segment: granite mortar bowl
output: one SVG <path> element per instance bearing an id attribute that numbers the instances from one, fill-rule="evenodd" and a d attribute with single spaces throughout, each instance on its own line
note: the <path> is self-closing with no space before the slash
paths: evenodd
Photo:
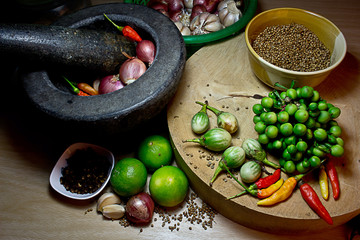
<path id="1" fill-rule="evenodd" d="M 122 34 L 103 17 L 104 13 L 119 25 L 130 25 L 145 39 L 152 40 L 155 44 L 157 51 L 154 62 L 138 80 L 117 91 L 106 94 L 86 97 L 74 95 L 69 87 L 62 77 L 63 74 L 68 78 L 77 82 L 85 81 L 89 79 L 95 80 L 94 73 L 56 67 L 43 69 L 39 68 L 22 70 L 21 78 L 25 92 L 32 103 L 45 115 L 69 126 L 78 127 L 105 134 L 111 134 L 119 132 L 127 132 L 152 119 L 160 113 L 175 93 L 185 66 L 186 56 L 185 44 L 181 35 L 171 20 L 156 11 L 143 6 L 117 3 L 111 3 L 89 7 L 63 17 L 52 24 L 74 28 L 100 29 Z"/>
<path id="2" fill-rule="evenodd" d="M 315 87 L 318 85 L 341 63 L 345 56 L 347 49 L 345 38 L 339 29 L 330 21 L 324 17 L 315 13 L 306 10 L 295 8 L 275 8 L 263 12 L 254 17 L 249 23 L 245 30 L 245 37 L 249 58 L 251 68 L 255 75 L 263 82 L 271 87 L 277 82 L 286 87 L 290 87 L 293 80 L 295 80 L 298 87 L 305 85 Z M 314 33 L 325 46 L 330 50 L 331 54 L 330 66 L 322 70 L 307 72 L 303 72 L 290 70 L 276 66 L 268 62 L 257 54 L 253 48 L 252 45 L 257 36 L 268 26 L 292 24 L 290 23 L 296 23 L 304 26 Z"/>

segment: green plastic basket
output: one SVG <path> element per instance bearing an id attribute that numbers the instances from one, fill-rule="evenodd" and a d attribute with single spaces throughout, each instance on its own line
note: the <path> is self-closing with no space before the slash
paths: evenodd
<path id="1" fill-rule="evenodd" d="M 244 7 L 242 12 L 243 16 L 237 22 L 230 26 L 219 31 L 203 35 L 183 36 L 186 45 L 187 51 L 187 55 L 188 57 L 192 55 L 196 51 L 202 47 L 208 44 L 212 44 L 232 37 L 239 33 L 243 29 L 244 29 L 248 22 L 252 19 L 256 12 L 257 6 L 257 0 L 244 0 L 243 3 Z M 124 3 L 129 3 L 142 5 L 146 6 L 149 0 L 124 0 Z"/>

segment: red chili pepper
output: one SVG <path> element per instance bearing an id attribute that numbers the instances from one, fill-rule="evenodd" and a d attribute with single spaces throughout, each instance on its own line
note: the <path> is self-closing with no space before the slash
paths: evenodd
<path id="1" fill-rule="evenodd" d="M 266 198 L 270 196 L 276 192 L 281 187 L 284 182 L 284 180 L 282 178 L 278 180 L 278 181 L 266 188 L 260 189 L 257 190 L 257 197 L 260 199 Z"/>
<path id="2" fill-rule="evenodd" d="M 116 24 L 109 18 L 108 18 L 106 14 L 104 13 L 105 18 L 111 22 L 119 31 L 121 31 L 124 36 L 134 41 L 138 42 L 142 41 L 142 39 L 139 35 L 132 27 L 128 26 L 123 27 Z"/>
<path id="3" fill-rule="evenodd" d="M 80 90 L 77 94 L 79 96 L 90 96 L 90 95 Z"/>
<path id="4" fill-rule="evenodd" d="M 299 183 L 301 194 L 303 198 L 307 203 L 313 211 L 314 210 L 317 214 L 317 215 L 327 222 L 328 224 L 332 225 L 333 221 L 330 215 L 324 206 L 321 202 L 318 196 L 312 187 L 308 184 L 300 180 Z"/>
<path id="5" fill-rule="evenodd" d="M 124 28 L 123 26 L 122 32 L 124 36 L 129 38 L 135 41 L 140 42 L 142 41 L 142 39 L 139 35 L 134 29 L 129 26 L 125 26 Z"/>
<path id="6" fill-rule="evenodd" d="M 331 184 L 333 193 L 333 197 L 336 201 L 339 198 L 340 194 L 340 188 L 338 176 L 335 166 L 332 159 L 330 157 L 325 163 L 325 168 Z"/>
<path id="7" fill-rule="evenodd" d="M 96 90 L 88 84 L 86 83 L 78 83 L 77 86 L 79 89 L 86 93 L 90 95 L 98 95 L 98 91 Z"/>
<path id="8" fill-rule="evenodd" d="M 270 191 L 270 189 L 261 193 L 260 189 L 266 189 L 272 186 L 274 187 L 273 185 L 279 181 L 281 173 L 281 169 L 277 169 L 274 173 L 270 175 L 260 179 L 253 184 L 249 186 L 246 190 L 240 193 L 233 196 L 227 198 L 227 199 L 231 199 L 237 197 L 238 197 L 247 193 L 249 193 L 254 196 L 261 198 L 264 198 L 270 196 L 266 193 Z M 282 184 L 281 182 L 280 187 Z"/>
<path id="9" fill-rule="evenodd" d="M 249 186 L 249 189 L 259 189 L 266 188 L 278 181 L 280 179 L 281 171 L 280 169 L 276 169 L 274 173 L 263 178 L 261 178 L 253 184 Z"/>

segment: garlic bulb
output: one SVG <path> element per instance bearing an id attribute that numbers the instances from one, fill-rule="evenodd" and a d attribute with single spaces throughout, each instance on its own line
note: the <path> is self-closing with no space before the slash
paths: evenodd
<path id="1" fill-rule="evenodd" d="M 222 25 L 218 16 L 214 14 L 211 14 L 207 12 L 203 12 L 197 16 L 191 21 L 190 26 L 190 30 L 192 31 L 192 35 L 199 35 L 217 31 L 221 30 L 224 26 Z"/>
<path id="2" fill-rule="evenodd" d="M 238 9 L 234 0 L 225 0 L 221 2 L 220 2 L 218 6 L 219 17 L 222 24 L 226 27 L 227 27 L 233 24 L 239 20 L 242 16 L 242 14 L 240 10 Z"/>
<path id="3" fill-rule="evenodd" d="M 183 36 L 186 35 L 191 35 L 191 33 L 190 29 L 183 24 L 184 23 L 177 21 L 179 22 L 175 22 L 175 24 L 178 29 Z"/>

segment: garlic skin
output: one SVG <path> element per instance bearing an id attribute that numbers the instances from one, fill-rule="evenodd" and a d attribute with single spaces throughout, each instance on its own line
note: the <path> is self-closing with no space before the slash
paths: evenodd
<path id="1" fill-rule="evenodd" d="M 242 16 L 242 14 L 240 10 L 238 9 L 234 0 L 225 0 L 221 2 L 220 2 L 218 6 L 218 13 L 220 20 L 221 23 L 226 27 L 227 27 L 233 24 L 239 20 Z"/>
<path id="2" fill-rule="evenodd" d="M 122 205 L 116 204 L 112 204 L 110 205 L 104 206 L 102 212 L 103 216 L 110 219 L 114 220 L 122 218 L 125 214 L 125 209 Z"/>
<path id="3" fill-rule="evenodd" d="M 191 32 L 189 28 L 185 26 L 182 22 L 178 21 L 179 22 L 175 22 L 175 24 L 178 29 L 183 36 L 186 35 L 184 36 L 188 35 L 191 35 Z"/>
<path id="4" fill-rule="evenodd" d="M 116 204 L 120 204 L 121 202 L 121 200 L 119 196 L 113 193 L 107 192 L 109 193 L 105 193 L 98 199 L 97 206 L 97 211 L 102 212 L 104 207 L 108 205 Z"/>
<path id="5" fill-rule="evenodd" d="M 225 27 L 221 24 L 220 19 L 217 15 L 208 13 L 209 12 L 203 12 L 197 16 L 191 21 L 190 26 L 190 30 L 192 31 L 192 35 L 197 35 L 206 34 L 212 32 L 218 31 L 224 28 Z"/>

